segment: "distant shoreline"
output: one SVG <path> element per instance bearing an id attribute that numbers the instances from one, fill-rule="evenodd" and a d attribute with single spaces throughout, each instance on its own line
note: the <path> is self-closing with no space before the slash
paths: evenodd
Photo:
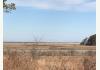
<path id="1" fill-rule="evenodd" d="M 41 43 L 81 43 L 79 42 L 38 42 Z M 35 42 L 2 42 L 5 43 L 37 43 Z"/>
<path id="2" fill-rule="evenodd" d="M 34 43 L 43 44 L 80 44 L 80 42 L 3 42 L 4 44 L 8 44 L 6 43 L 11 44 L 26 44 L 24 43 L 29 44 L 36 44 Z"/>

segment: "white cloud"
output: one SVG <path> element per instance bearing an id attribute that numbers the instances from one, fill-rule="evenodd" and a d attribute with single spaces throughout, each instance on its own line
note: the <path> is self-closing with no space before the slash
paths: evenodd
<path id="1" fill-rule="evenodd" d="M 89 3 L 85 3 L 80 5 L 75 8 L 76 11 L 80 11 L 87 12 L 93 11 L 91 12 L 96 11 L 96 2 L 87 2 Z"/>
<path id="2" fill-rule="evenodd" d="M 48 9 L 49 7 L 50 6 L 46 3 L 42 2 L 35 3 L 35 2 L 31 5 L 34 7 L 42 9 Z"/>
<path id="3" fill-rule="evenodd" d="M 10 0 L 11 2 L 15 2 L 17 6 L 23 6 L 34 7 L 40 9 L 44 9 L 55 10 L 68 11 L 95 11 L 96 7 L 96 1 L 94 0 L 19 0 L 13 1 L 15 0 Z"/>

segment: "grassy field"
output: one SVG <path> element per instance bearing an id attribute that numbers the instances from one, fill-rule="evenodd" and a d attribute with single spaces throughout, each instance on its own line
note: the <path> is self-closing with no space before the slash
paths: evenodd
<path id="1" fill-rule="evenodd" d="M 4 43 L 4 70 L 96 70 L 96 47 L 94 46 L 82 46 L 78 44 L 73 44 L 63 43 L 59 44 L 55 43 L 42 43 L 38 44 L 28 43 Z"/>

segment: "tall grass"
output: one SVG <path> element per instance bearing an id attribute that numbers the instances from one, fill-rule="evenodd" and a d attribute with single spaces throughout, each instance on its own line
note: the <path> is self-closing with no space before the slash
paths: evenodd
<path id="1" fill-rule="evenodd" d="M 36 55 L 37 51 L 31 52 L 33 51 L 27 52 L 26 52 L 22 50 L 20 52 L 16 50 L 10 51 L 12 50 L 8 50 L 4 51 L 4 70 L 96 70 L 96 57 L 94 56 L 64 56 L 58 55 L 60 56 L 55 56 L 48 54 L 51 56 L 42 56 Z"/>

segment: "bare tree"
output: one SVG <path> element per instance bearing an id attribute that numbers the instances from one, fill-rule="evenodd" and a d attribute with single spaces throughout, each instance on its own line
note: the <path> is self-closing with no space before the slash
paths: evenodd
<path id="1" fill-rule="evenodd" d="M 43 37 L 41 37 L 33 35 L 33 43 L 34 41 L 33 46 L 34 46 L 38 47 L 40 43 L 41 41 L 42 43 Z"/>
<path id="2" fill-rule="evenodd" d="M 35 58 L 37 58 L 38 60 L 40 53 L 41 52 L 37 49 L 41 41 L 42 41 L 43 37 L 40 37 L 33 35 L 33 45 L 32 43 L 33 48 L 31 52 L 32 53 L 32 57 Z"/>

